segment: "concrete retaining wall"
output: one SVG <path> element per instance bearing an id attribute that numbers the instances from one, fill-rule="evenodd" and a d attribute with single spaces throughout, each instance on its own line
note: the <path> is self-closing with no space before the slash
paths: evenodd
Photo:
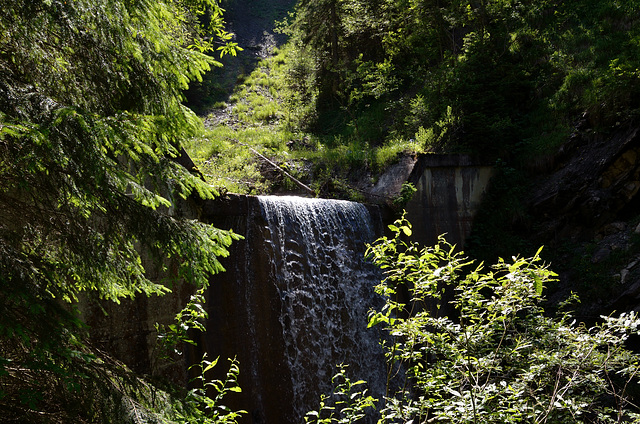
<path id="1" fill-rule="evenodd" d="M 436 242 L 439 235 L 446 233 L 445 238 L 451 243 L 463 247 L 466 239 L 470 233 L 473 221 L 493 173 L 492 166 L 480 164 L 471 157 L 464 155 L 424 155 L 419 158 L 408 181 L 416 185 L 417 191 L 412 199 L 406 206 L 408 220 L 412 223 L 414 232 L 413 240 L 426 245 L 431 245 Z"/>

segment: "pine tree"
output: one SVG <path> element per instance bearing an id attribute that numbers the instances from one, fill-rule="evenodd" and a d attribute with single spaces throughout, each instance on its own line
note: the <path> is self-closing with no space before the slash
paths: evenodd
<path id="1" fill-rule="evenodd" d="M 194 195 L 206 199 L 216 195 L 215 190 L 178 163 L 182 141 L 203 131 L 201 120 L 181 104 L 183 90 L 218 62 L 204 52 L 217 49 L 222 54 L 233 52 L 234 46 L 224 28 L 218 0 L 0 0 L 0 407 L 6 416 L 47 417 L 38 407 L 38 370 L 47 370 L 73 387 L 73 363 L 83 348 L 78 337 L 81 324 L 63 301 L 72 302 L 85 290 L 116 302 L 123 297 L 166 293 L 168 288 L 146 277 L 140 251 L 160 262 L 169 257 L 178 264 L 175 278 L 202 286 L 207 284 L 208 275 L 222 269 L 216 257 L 224 254 L 235 235 L 169 212 L 174 210 L 178 200 Z M 11 390 L 19 382 L 19 391 Z"/>

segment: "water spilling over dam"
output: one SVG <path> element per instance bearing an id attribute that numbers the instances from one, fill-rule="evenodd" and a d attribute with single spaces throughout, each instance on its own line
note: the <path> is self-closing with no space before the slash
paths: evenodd
<path id="1" fill-rule="evenodd" d="M 241 394 L 232 393 L 225 404 L 235 410 L 249 410 L 242 423 L 302 423 L 301 413 L 318 406 L 319 393 L 328 392 L 336 364 L 349 362 L 351 378 L 369 380 L 375 396 L 380 397 L 384 371 L 382 353 L 377 349 L 378 329 L 365 329 L 368 308 L 381 306 L 373 291 L 373 286 L 380 279 L 379 271 L 363 259 L 364 245 L 383 233 L 383 220 L 391 224 L 393 218 L 386 208 L 341 201 L 284 197 L 227 195 L 213 200 L 181 202 L 176 209 L 178 215 L 210 223 L 219 228 L 232 229 L 246 238 L 232 244 L 229 258 L 221 258 L 227 271 L 213 276 L 207 298 L 208 332 L 201 336 L 197 347 L 189 347 L 185 360 L 168 363 L 160 359 L 156 343 L 155 323 L 171 324 L 196 288 L 186 285 L 171 286 L 172 293 L 162 297 L 139 296 L 118 305 L 98 299 L 85 299 L 78 304 L 82 319 L 91 326 L 91 341 L 139 373 L 153 375 L 180 385 L 187 385 L 187 366 L 200 360 L 206 351 L 210 359 L 221 356 L 218 379 L 224 377 L 224 358 L 238 357 L 241 368 Z M 414 240 L 430 245 L 438 233 L 447 232 L 450 240 L 463 246 L 492 170 L 463 157 L 425 155 L 415 162 L 409 181 L 414 182 L 418 190 L 406 207 L 409 220 L 414 224 Z M 172 264 L 145 263 L 149 279 L 162 283 L 167 273 L 176 272 Z"/>
<path id="2" fill-rule="evenodd" d="M 210 355 L 226 357 L 237 356 L 240 362 L 242 393 L 233 402 L 250 413 L 245 422 L 260 423 L 274 423 L 303 422 L 304 412 L 317 407 L 320 394 L 331 391 L 331 379 L 339 363 L 349 364 L 349 372 L 355 378 L 369 381 L 371 391 L 380 396 L 384 393 L 385 367 L 377 329 L 367 329 L 367 314 L 370 308 L 382 306 L 372 287 L 381 279 L 379 269 L 364 260 L 365 244 L 374 240 L 382 225 L 363 204 L 343 201 L 266 196 L 243 198 L 235 216 L 227 209 L 216 225 L 231 228 L 245 236 L 245 241 L 236 244 L 225 273 L 220 274 L 212 284 L 208 308 L 210 315 L 203 345 Z"/>

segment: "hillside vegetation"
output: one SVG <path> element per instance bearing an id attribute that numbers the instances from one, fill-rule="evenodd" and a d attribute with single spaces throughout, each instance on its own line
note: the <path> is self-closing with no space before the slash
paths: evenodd
<path id="1" fill-rule="evenodd" d="M 206 142 L 189 150 L 212 180 L 234 191 L 257 193 L 294 187 L 279 179 L 246 145 L 267 156 L 325 196 L 358 198 L 358 189 L 366 188 L 402 152 L 465 152 L 521 170 L 536 171 L 544 167 L 559 146 L 567 139 L 579 117 L 585 115 L 592 129 L 605 132 L 636 117 L 638 108 L 639 28 L 637 3 L 630 1 L 534 1 L 324 0 L 298 2 L 294 12 L 277 27 L 290 37 L 286 45 L 272 50 L 273 56 L 261 62 L 250 75 L 240 75 L 235 92 L 223 103 L 219 103 L 211 110 L 216 125 Z"/>
<path id="2" fill-rule="evenodd" d="M 495 163 L 500 173 L 493 199 L 491 233 L 519 212 L 517 200 L 529 176 L 544 169 L 579 121 L 591 131 L 603 135 L 636 121 L 640 104 L 640 1 L 552 0 L 302 0 L 276 27 L 289 41 L 267 46 L 270 53 L 252 69 L 246 63 L 230 96 L 204 76 L 225 57 L 233 56 L 242 48 L 225 29 L 221 1 L 211 0 L 0 0 L 0 420 L 8 422 L 59 423 L 95 423 L 110 422 L 233 423 L 240 414 L 223 407 L 222 395 L 237 390 L 238 365 L 233 361 L 223 381 L 210 381 L 205 375 L 216 363 L 205 358 L 191 369 L 195 387 L 169 389 L 137 374 L 88 343 L 87 330 L 74 303 L 84 295 L 117 303 L 130 297 L 164 295 L 181 283 L 191 283 L 196 293 L 171 326 L 156 328 L 170 350 L 189 342 L 187 328 L 203 329 L 203 295 L 211 274 L 223 270 L 218 259 L 238 236 L 197 221 L 198 203 L 228 191 L 243 193 L 300 192 L 310 195 L 358 199 L 400 154 L 464 152 Z M 543 393 L 526 413 L 542 422 L 565 422 L 569 417 L 587 422 L 619 422 L 636 419 L 638 360 L 621 342 L 640 325 L 636 316 L 610 320 L 598 330 L 576 329 L 569 313 L 549 322 L 538 305 L 521 301 L 540 296 L 539 272 L 547 271 L 519 260 L 515 274 L 501 262 L 497 274 L 471 273 L 460 280 L 477 284 L 469 297 L 459 298 L 459 312 L 469 312 L 470 328 L 449 320 L 433 334 L 434 322 L 409 319 L 399 330 L 394 317 L 378 313 L 379 323 L 412 343 L 395 350 L 409 358 L 414 378 L 439 387 L 438 418 L 459 401 L 484 399 L 493 418 L 507 416 L 532 389 Z M 462 373 L 447 375 L 459 384 L 453 393 L 440 375 L 424 374 L 424 346 L 436 337 L 441 353 L 455 347 L 454 362 L 442 362 L 444 371 L 465 366 Z M 505 380 L 524 365 L 520 350 L 541 353 L 541 370 L 527 370 L 527 385 L 510 387 Z M 429 267 L 429 290 L 437 290 L 441 269 L 428 249 L 409 262 Z M 381 254 L 383 264 L 413 282 L 414 272 L 395 251 Z M 516 278 L 516 292 L 507 292 L 505 314 L 493 308 L 493 294 Z M 414 412 L 389 417 L 390 423 L 433 415 L 429 397 Z M 188 88 L 203 93 L 198 105 L 202 118 L 186 106 Z M 467 403 L 459 422 L 482 422 L 481 414 Z M 550 331 L 542 352 L 532 348 L 541 327 Z M 475 346 L 469 342 L 467 328 L 487 336 Z M 565 389 L 579 395 L 575 404 L 558 398 Z M 562 371 L 568 357 L 576 367 L 568 380 Z M 577 346 L 587 350 L 589 358 L 573 357 Z M 492 242 L 505 250 L 521 245 Z M 187 149 L 198 168 L 188 162 L 182 149 Z M 451 275 L 462 272 L 454 260 Z M 562 333 L 577 336 L 567 344 Z M 503 318 L 484 321 L 489 313 Z M 426 385 L 414 393 L 430 393 Z M 504 401 L 494 406 L 497 392 Z M 480 363 L 491 355 L 495 362 Z"/>

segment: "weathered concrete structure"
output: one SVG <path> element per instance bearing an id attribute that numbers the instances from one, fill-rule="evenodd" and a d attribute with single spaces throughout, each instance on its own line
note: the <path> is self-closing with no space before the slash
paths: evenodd
<path id="1" fill-rule="evenodd" d="M 413 224 L 413 240 L 426 245 L 434 243 L 439 235 L 446 233 L 446 239 L 451 243 L 463 247 L 466 239 L 470 233 L 473 221 L 493 173 L 493 168 L 488 165 L 482 165 L 471 157 L 464 155 L 422 155 L 418 159 L 408 180 L 416 186 L 417 191 L 405 208 L 407 212 L 407 219 Z"/>
<path id="2" fill-rule="evenodd" d="M 367 312 L 376 302 L 373 287 L 379 279 L 378 270 L 371 264 L 364 261 L 365 242 L 371 242 L 382 230 L 381 222 L 375 217 L 378 207 L 372 207 L 373 217 L 364 206 L 351 202 L 311 199 L 271 200 L 265 205 L 265 199 L 251 196 L 229 196 L 204 205 L 203 219 L 221 228 L 232 229 L 246 238 L 231 245 L 231 256 L 222 262 L 227 271 L 213 277 L 207 300 L 209 315 L 207 330 L 200 340 L 200 347 L 212 357 L 238 357 L 241 371 L 239 381 L 243 393 L 232 393 L 224 403 L 233 409 L 245 409 L 250 413 L 241 419 L 244 424 L 301 422 L 305 412 L 316 407 L 321 393 L 330 391 L 331 379 L 339 363 L 350 363 L 350 371 L 370 381 L 369 389 L 375 393 L 376 380 L 384 386 L 385 367 L 377 329 L 367 329 Z"/>
<path id="3" fill-rule="evenodd" d="M 209 358 L 221 357 L 216 377 L 223 379 L 227 368 L 224 359 L 235 356 L 240 361 L 242 393 L 232 393 L 224 403 L 233 409 L 245 409 L 250 413 L 241 420 L 245 424 L 299 422 L 307 408 L 315 407 L 320 392 L 328 391 L 335 364 L 351 362 L 351 371 L 373 383 L 379 376 L 372 371 L 384 362 L 381 351 L 376 353 L 378 334 L 367 343 L 366 314 L 376 301 L 372 286 L 381 278 L 372 264 L 363 261 L 365 243 L 373 241 L 393 217 L 378 206 L 367 207 L 350 202 L 292 198 L 286 201 L 247 196 L 228 195 L 213 201 L 206 201 L 171 212 L 190 216 L 242 235 L 245 239 L 232 244 L 229 257 L 221 260 L 227 271 L 213 276 L 207 296 L 207 333 L 198 336 L 199 347 L 190 349 L 184 360 L 171 364 L 157 359 L 155 322 L 169 324 L 186 303 L 194 287 L 177 286 L 172 294 L 159 298 L 140 297 L 119 305 L 101 302 L 85 302 L 80 305 L 82 315 L 92 327 L 93 342 L 139 372 L 166 377 L 179 384 L 187 384 L 187 367 L 207 353 Z M 407 175 L 418 191 L 406 206 L 407 216 L 414 226 L 414 241 L 432 245 L 443 232 L 450 242 L 463 246 L 492 173 L 491 166 L 479 166 L 466 156 L 424 155 L 417 157 L 407 157 L 380 181 L 378 198 L 387 200 L 399 191 Z M 163 273 L 154 263 L 147 263 L 151 279 L 163 280 Z"/>

